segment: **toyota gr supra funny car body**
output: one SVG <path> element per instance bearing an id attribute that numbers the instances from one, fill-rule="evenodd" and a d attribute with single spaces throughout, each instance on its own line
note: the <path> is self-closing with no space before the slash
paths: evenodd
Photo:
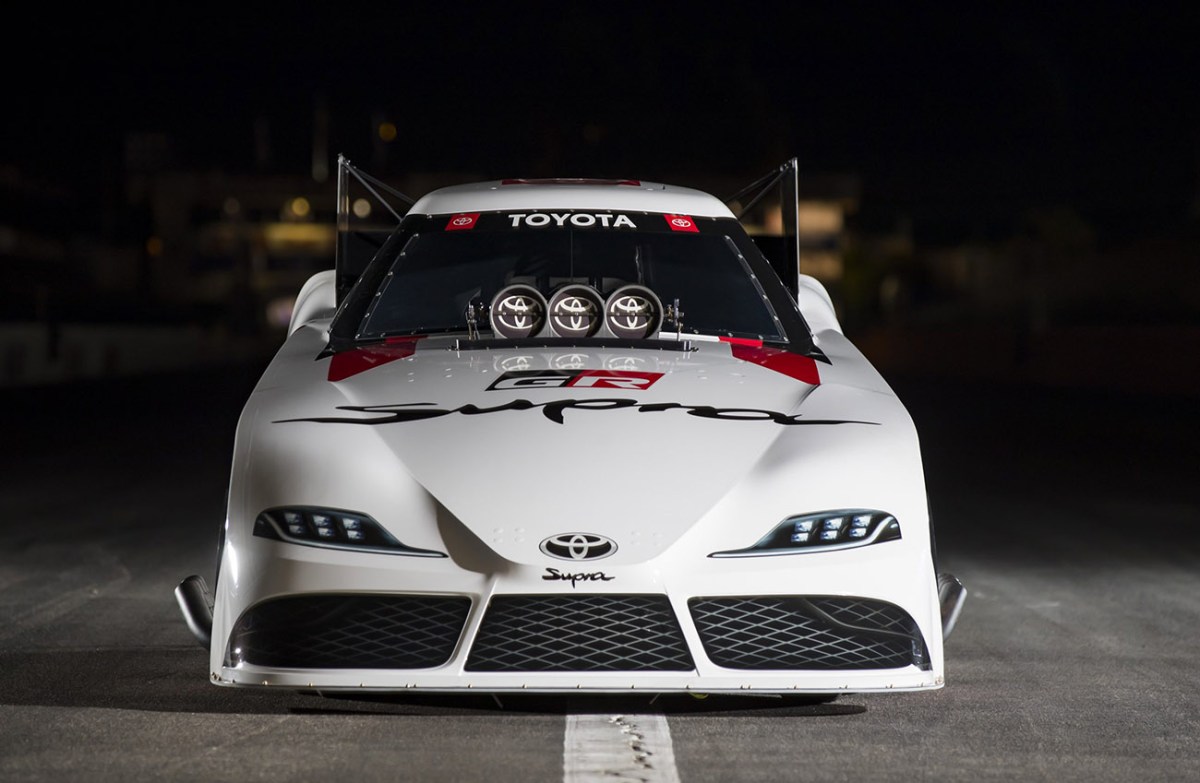
<path id="1" fill-rule="evenodd" d="M 300 292 L 289 335 L 246 404 L 238 427 L 216 585 L 211 593 L 201 577 L 185 579 L 176 593 L 192 631 L 209 646 L 212 683 L 321 690 L 762 692 L 815 694 L 939 688 L 943 683 L 943 640 L 965 595 L 956 579 L 937 573 L 918 441 L 912 420 L 889 386 L 846 338 L 821 283 L 800 275 L 790 292 L 722 201 L 697 190 L 629 180 L 509 180 L 439 189 L 417 201 L 360 274 L 319 273 Z"/>

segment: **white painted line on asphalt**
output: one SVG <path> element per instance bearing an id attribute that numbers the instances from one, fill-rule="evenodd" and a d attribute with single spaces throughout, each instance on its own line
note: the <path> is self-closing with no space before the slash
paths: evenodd
<path id="1" fill-rule="evenodd" d="M 639 781 L 645 783 L 679 783 L 670 732 L 665 716 L 656 714 L 612 715 L 567 715 L 564 739 L 563 783 L 584 783 L 624 781 Z"/>

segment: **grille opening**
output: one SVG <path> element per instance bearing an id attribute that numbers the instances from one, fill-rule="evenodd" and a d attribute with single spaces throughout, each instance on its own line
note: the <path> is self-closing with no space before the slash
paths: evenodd
<path id="1" fill-rule="evenodd" d="M 282 668 L 378 668 L 391 669 L 430 668 L 445 664 L 454 652 L 472 602 L 465 596 L 307 595 L 268 600 L 247 610 L 238 621 L 231 635 L 225 663 L 234 667 L 242 663 Z"/>
<path id="2" fill-rule="evenodd" d="M 479 672 L 512 671 L 693 671 L 694 663 L 668 599 L 660 595 L 603 595 L 577 596 L 518 595 L 492 597 L 466 665 L 466 670 Z"/>
<path id="3" fill-rule="evenodd" d="M 754 596 L 746 597 L 692 598 L 688 605 L 708 658 L 725 668 L 749 670 L 850 670 L 896 668 L 912 665 L 927 670 L 931 667 L 927 647 L 914 620 L 903 609 L 887 602 L 861 598 L 829 596 Z"/>

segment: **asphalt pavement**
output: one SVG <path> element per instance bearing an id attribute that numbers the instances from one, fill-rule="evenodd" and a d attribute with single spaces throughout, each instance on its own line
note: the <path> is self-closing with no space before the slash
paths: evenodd
<path id="1" fill-rule="evenodd" d="M 1200 770 L 1200 396 L 1139 394 L 893 378 L 921 431 L 942 567 L 958 575 L 971 592 L 959 624 L 947 647 L 947 686 L 935 693 L 847 696 L 824 706 L 762 698 L 513 698 L 422 696 L 382 699 L 330 699 L 284 691 L 223 689 L 208 685 L 206 659 L 180 618 L 170 591 L 188 573 L 212 574 L 236 416 L 260 368 L 244 368 L 0 392 L 3 441 L 0 471 L 0 773 L 0 780 L 462 780 L 515 781 L 613 779 L 708 781 L 757 780 L 1198 780 Z M 587 767 L 578 756 L 594 741 L 627 767 Z"/>

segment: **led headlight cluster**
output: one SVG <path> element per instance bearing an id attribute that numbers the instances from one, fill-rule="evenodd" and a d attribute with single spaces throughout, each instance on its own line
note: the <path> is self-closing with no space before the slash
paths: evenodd
<path id="1" fill-rule="evenodd" d="M 831 511 L 788 517 L 752 547 L 712 553 L 709 557 L 744 557 L 827 551 L 862 546 L 901 538 L 899 522 L 891 514 L 875 510 L 851 509 Z"/>
<path id="2" fill-rule="evenodd" d="M 260 513 L 255 522 L 254 535 L 267 538 L 305 545 L 426 557 L 447 557 L 444 553 L 410 547 L 403 544 L 369 516 L 354 512 L 306 507 L 271 508 Z"/>

